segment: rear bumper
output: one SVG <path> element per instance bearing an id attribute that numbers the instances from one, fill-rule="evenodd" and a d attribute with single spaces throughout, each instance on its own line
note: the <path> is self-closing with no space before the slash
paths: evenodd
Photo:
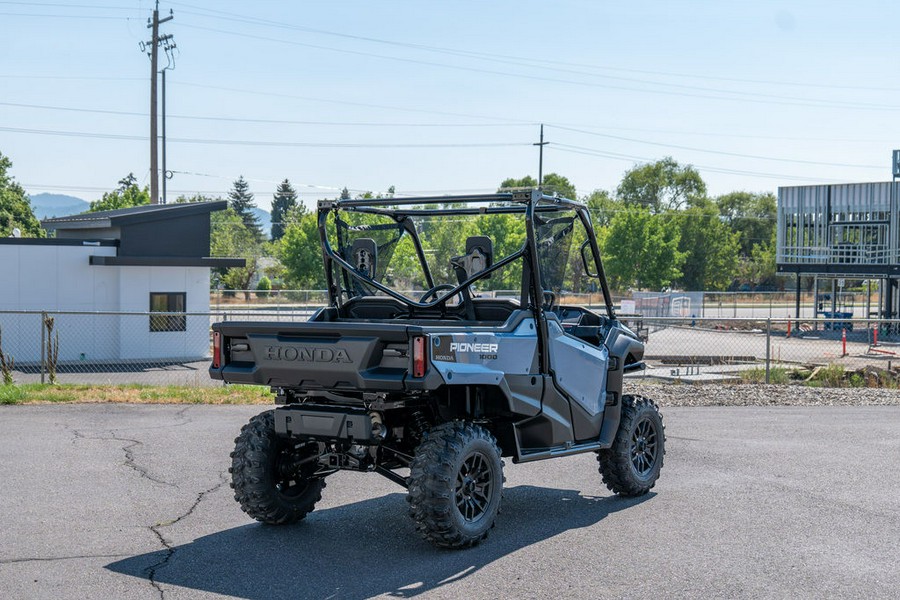
<path id="1" fill-rule="evenodd" d="M 381 440 L 373 432 L 373 420 L 365 410 L 348 407 L 330 407 L 318 406 L 313 408 L 292 405 L 276 408 L 275 413 L 275 430 L 277 434 L 303 440 L 332 441 L 366 444 L 376 443 Z"/>

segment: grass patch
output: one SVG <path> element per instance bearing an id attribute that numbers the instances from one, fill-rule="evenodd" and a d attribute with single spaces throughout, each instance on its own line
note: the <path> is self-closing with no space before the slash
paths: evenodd
<path id="1" fill-rule="evenodd" d="M 26 396 L 26 393 L 21 386 L 7 384 L 0 386 L 0 405 L 15 404 L 21 403 Z"/>
<path id="2" fill-rule="evenodd" d="M 792 384 L 818 388 L 844 388 L 848 387 L 859 388 L 876 388 L 897 389 L 900 385 L 898 381 L 900 374 L 882 369 L 865 368 L 858 371 L 849 371 L 841 364 L 832 364 L 825 366 L 819 366 L 812 370 L 808 367 L 796 368 L 788 368 L 777 366 L 771 367 L 769 381 L 773 384 Z M 755 367 L 738 373 L 743 383 L 752 384 L 765 383 L 765 367 Z"/>
<path id="3" fill-rule="evenodd" d="M 770 370 L 770 383 L 775 384 L 785 384 L 789 383 L 791 379 L 790 373 L 787 368 L 781 367 L 772 367 Z"/>
<path id="4" fill-rule="evenodd" d="M 764 367 L 759 367 L 739 372 L 743 383 L 765 383 L 766 371 Z M 791 373 L 787 368 L 781 367 L 771 367 L 769 373 L 769 382 L 772 384 L 786 384 L 791 382 Z"/>
<path id="5" fill-rule="evenodd" d="M 208 387 L 125 385 L 33 384 L 22 385 L 0 385 L 0 404 L 93 403 L 192 404 L 271 404 L 274 400 L 274 396 L 267 387 L 239 385 Z"/>
<path id="6" fill-rule="evenodd" d="M 843 365 L 835 364 L 831 364 L 820 369 L 813 380 L 819 381 L 823 387 L 844 387 L 845 383 L 845 370 Z"/>
<path id="7" fill-rule="evenodd" d="M 765 368 L 755 367 L 755 368 L 744 370 L 739 373 L 741 378 L 744 383 L 763 383 L 765 380 Z"/>

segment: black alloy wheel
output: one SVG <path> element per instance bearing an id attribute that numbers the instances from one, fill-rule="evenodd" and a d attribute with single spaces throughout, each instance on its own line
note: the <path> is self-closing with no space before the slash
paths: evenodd
<path id="1" fill-rule="evenodd" d="M 607 487 L 618 495 L 630 497 L 646 494 L 656 483 L 663 465 L 665 450 L 665 429 L 659 409 L 653 401 L 640 396 L 624 395 L 622 399 L 621 416 L 618 431 L 611 447 L 598 452 L 599 470 Z"/>

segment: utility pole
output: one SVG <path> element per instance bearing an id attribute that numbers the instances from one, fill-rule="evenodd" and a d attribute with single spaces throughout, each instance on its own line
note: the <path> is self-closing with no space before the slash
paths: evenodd
<path id="1" fill-rule="evenodd" d="M 151 60 L 150 121 L 150 150 L 151 202 L 155 204 L 159 203 L 159 179 L 158 156 L 157 107 L 157 88 L 159 33 L 159 25 L 175 18 L 171 14 L 163 19 L 159 19 L 158 0 L 156 0 L 155 7 L 147 26 L 151 31 L 151 40 L 147 43 L 141 43 L 142 51 L 146 50 Z"/>
<path id="2" fill-rule="evenodd" d="M 538 187 L 540 188 L 542 185 L 542 175 L 543 153 L 544 146 L 550 143 L 544 141 L 544 133 L 543 131 L 544 127 L 542 123 L 540 126 L 540 142 L 532 144 L 535 146 L 539 146 L 539 174 Z"/>
<path id="3" fill-rule="evenodd" d="M 172 40 L 173 36 L 170 34 L 158 37 L 161 45 L 162 45 L 167 57 L 167 64 L 160 72 L 162 79 L 162 166 L 162 189 L 161 204 L 167 204 L 167 182 L 171 174 L 167 169 L 166 150 L 166 71 L 175 68 L 175 59 L 174 52 L 177 47 Z"/>

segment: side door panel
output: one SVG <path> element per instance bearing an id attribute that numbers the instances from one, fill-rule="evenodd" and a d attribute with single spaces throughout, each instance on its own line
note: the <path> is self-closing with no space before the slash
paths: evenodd
<path id="1" fill-rule="evenodd" d="M 568 396 L 572 402 L 572 417 L 575 440 L 583 440 L 598 437 L 606 402 L 607 369 L 609 362 L 609 351 L 604 345 L 597 347 L 571 335 L 566 334 L 558 322 L 554 319 L 548 321 L 549 341 L 548 345 L 551 359 L 551 368 L 556 386 Z"/>

